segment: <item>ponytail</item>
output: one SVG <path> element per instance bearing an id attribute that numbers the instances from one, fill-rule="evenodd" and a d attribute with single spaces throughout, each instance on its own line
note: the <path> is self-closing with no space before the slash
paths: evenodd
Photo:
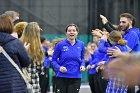
<path id="1" fill-rule="evenodd" d="M 118 41 L 118 45 L 119 44 L 123 46 L 126 45 L 127 41 L 126 43 L 126 40 L 121 39 Z"/>

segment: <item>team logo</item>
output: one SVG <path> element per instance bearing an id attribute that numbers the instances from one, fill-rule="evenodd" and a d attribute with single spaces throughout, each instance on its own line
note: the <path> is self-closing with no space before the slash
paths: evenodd
<path id="1" fill-rule="evenodd" d="M 68 51 L 68 49 L 69 51 L 68 46 L 63 46 L 63 51 Z"/>

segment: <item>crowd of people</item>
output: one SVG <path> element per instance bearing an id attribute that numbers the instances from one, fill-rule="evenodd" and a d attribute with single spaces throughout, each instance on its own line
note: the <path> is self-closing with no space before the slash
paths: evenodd
<path id="1" fill-rule="evenodd" d="M 140 32 L 139 28 L 134 28 L 135 21 L 134 17 L 129 13 L 124 13 L 120 14 L 120 21 L 118 25 L 113 25 L 104 15 L 100 15 L 103 25 L 104 29 L 98 29 L 92 30 L 93 41 L 89 42 L 85 48 L 84 42 L 77 39 L 78 33 L 80 32 L 78 26 L 75 24 L 68 24 L 65 29 L 66 38 L 61 38 L 55 39 L 51 42 L 41 35 L 40 32 L 42 30 L 37 22 L 27 22 L 20 19 L 19 13 L 12 11 L 7 11 L 0 15 L 0 44 L 8 54 L 14 61 L 19 67 L 21 70 L 25 70 L 29 73 L 30 80 L 26 80 L 33 86 L 34 93 L 47 93 L 49 90 L 49 81 L 50 79 L 49 70 L 52 66 L 53 70 L 53 93 L 79 93 L 81 84 L 82 72 L 86 70 L 88 71 L 88 75 L 89 85 L 92 93 L 135 93 L 135 87 L 140 85 L 139 81 L 140 73 L 140 52 Z M 26 84 L 22 77 L 2 53 L 0 53 L 0 93 L 27 93 L 27 89 Z M 140 93 L 140 91 L 136 92 Z"/>

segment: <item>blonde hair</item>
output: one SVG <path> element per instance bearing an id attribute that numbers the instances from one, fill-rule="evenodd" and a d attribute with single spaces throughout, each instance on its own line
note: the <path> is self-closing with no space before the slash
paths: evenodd
<path id="1" fill-rule="evenodd" d="M 54 46 L 59 42 L 65 39 L 66 38 L 55 38 L 57 39 L 53 39 L 51 43 L 52 43 L 53 47 Z"/>
<path id="2" fill-rule="evenodd" d="M 17 16 L 18 17 L 19 17 L 19 13 L 15 11 L 5 11 L 4 15 L 5 13 L 7 15 L 12 19 L 10 20 L 15 21 Z"/>
<path id="3" fill-rule="evenodd" d="M 92 29 L 92 33 L 93 37 L 96 36 L 100 38 L 101 38 L 103 34 L 102 35 L 101 30 L 97 29 L 93 30 Z"/>
<path id="4" fill-rule="evenodd" d="M 19 38 L 20 38 L 22 34 L 24 29 L 28 23 L 26 22 L 21 22 L 17 23 L 14 27 L 14 32 L 16 32 L 17 33 Z"/>
<path id="5" fill-rule="evenodd" d="M 31 23 L 28 23 L 23 32 L 22 37 L 21 35 L 21 40 L 24 44 L 25 42 L 30 43 L 30 46 L 28 50 L 30 56 L 33 61 L 33 63 L 38 64 L 36 65 L 41 65 L 43 63 L 44 59 L 44 54 L 42 45 L 40 39 L 40 29 L 38 23 L 34 22 L 29 22 Z"/>
<path id="6" fill-rule="evenodd" d="M 87 45 L 87 47 L 90 53 L 93 54 L 95 50 L 92 49 L 92 48 L 94 45 L 97 49 L 97 44 L 93 42 L 89 42 Z"/>
<path id="7" fill-rule="evenodd" d="M 126 45 L 126 41 L 122 39 L 122 36 L 120 32 L 119 31 L 115 31 L 115 30 L 111 32 L 109 36 L 110 40 L 114 41 L 114 42 L 123 46 Z"/>

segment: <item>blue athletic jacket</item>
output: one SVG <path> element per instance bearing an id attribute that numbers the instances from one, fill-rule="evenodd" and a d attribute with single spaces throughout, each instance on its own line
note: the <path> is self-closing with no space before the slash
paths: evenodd
<path id="1" fill-rule="evenodd" d="M 131 53 L 132 52 L 136 52 L 140 51 L 140 34 L 139 29 L 135 28 L 132 28 L 130 29 L 126 32 L 125 33 L 123 37 L 123 39 L 127 40 L 127 44 L 130 49 L 132 49 Z"/>
<path id="2" fill-rule="evenodd" d="M 128 48 L 127 45 L 123 46 L 122 46 L 118 44 L 112 45 L 114 46 L 106 47 L 105 45 L 105 41 L 102 39 L 101 38 L 99 45 L 99 51 L 103 53 L 106 53 L 103 59 L 105 62 L 106 60 L 105 64 L 108 64 L 106 63 L 111 62 L 109 61 L 113 59 L 108 57 L 110 56 L 107 54 L 107 52 L 108 48 L 112 48 L 115 49 L 115 46 L 119 48 L 122 52 L 128 52 Z"/>
<path id="3" fill-rule="evenodd" d="M 84 57 L 84 43 L 82 41 L 76 40 L 76 43 L 72 46 L 68 40 L 66 39 L 60 42 L 55 46 L 54 51 L 52 58 L 52 64 L 56 72 L 56 77 L 72 78 L 81 78 L 81 75 L 80 66 L 85 66 Z M 61 66 L 62 66 L 66 67 L 67 71 L 68 72 L 63 73 L 59 71 L 60 67 Z"/>

